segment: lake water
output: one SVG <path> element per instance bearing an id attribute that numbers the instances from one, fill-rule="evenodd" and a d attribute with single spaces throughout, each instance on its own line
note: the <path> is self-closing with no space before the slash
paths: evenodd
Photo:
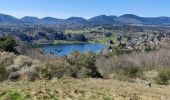
<path id="1" fill-rule="evenodd" d="M 102 44 L 90 43 L 81 43 L 79 44 L 63 44 L 49 45 L 45 45 L 44 44 L 43 49 L 46 53 L 55 54 L 61 56 L 68 55 L 72 53 L 74 51 L 78 51 L 83 53 L 86 52 L 91 51 L 97 53 L 104 49 L 106 49 L 109 47 L 107 46 Z"/>

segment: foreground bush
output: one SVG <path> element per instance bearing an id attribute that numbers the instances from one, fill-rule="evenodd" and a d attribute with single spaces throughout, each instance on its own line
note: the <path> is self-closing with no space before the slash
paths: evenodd
<path id="1" fill-rule="evenodd" d="M 17 80 L 21 79 L 24 80 L 33 81 L 37 79 L 50 79 L 53 77 L 61 78 L 64 77 L 85 78 L 110 78 L 124 80 L 130 80 L 141 79 L 147 81 L 154 81 L 156 76 L 156 82 L 159 84 L 167 84 L 169 80 L 170 75 L 170 71 L 162 71 L 158 73 L 158 69 L 165 69 L 169 67 L 167 66 L 170 66 L 169 58 L 170 60 L 170 51 L 165 49 L 165 50 L 154 51 L 150 52 L 136 52 L 129 54 L 118 55 L 114 55 L 110 57 L 108 57 L 101 55 L 97 55 L 91 52 L 85 53 L 81 53 L 76 51 L 71 54 L 71 55 L 63 57 L 54 57 L 56 56 L 51 57 L 43 55 L 40 60 L 37 60 L 27 56 L 22 55 L 18 55 L 18 56 L 12 53 L 2 52 L 0 52 L 0 63 L 2 71 L 1 73 L 6 73 L 7 71 L 7 77 L 11 80 Z M 3 80 L 2 77 L 1 80 Z M 153 71 L 155 72 L 150 72 Z"/>
<path id="2" fill-rule="evenodd" d="M 156 78 L 156 82 L 161 85 L 165 85 L 168 84 L 168 83 L 170 79 L 170 69 L 164 69 L 159 72 L 157 77 Z"/>
<path id="3" fill-rule="evenodd" d="M 0 64 L 4 66 L 11 66 L 9 65 L 13 64 L 13 62 L 16 57 L 17 56 L 13 53 L 5 52 L 0 52 Z"/>
<path id="4" fill-rule="evenodd" d="M 24 80 L 33 81 L 37 78 L 39 78 L 40 74 L 39 76 L 40 70 L 43 68 L 40 68 L 44 65 L 42 64 L 38 61 L 30 58 L 26 56 L 24 56 L 20 55 L 22 56 L 17 56 L 15 60 L 14 58 L 13 64 L 7 67 L 6 69 L 9 73 L 9 79 L 14 80 L 22 79 Z"/>
<path id="5" fill-rule="evenodd" d="M 53 75 L 52 76 L 60 78 L 65 76 L 69 76 L 69 68 L 71 68 L 69 63 L 64 60 L 60 58 L 53 58 L 53 59 L 47 62 L 46 66 L 42 71 L 42 75 L 44 75 L 44 77 L 49 75 Z"/>
<path id="6" fill-rule="evenodd" d="M 95 65 L 95 54 L 91 52 L 85 53 L 87 54 L 82 54 L 78 52 L 73 52 L 72 55 L 67 58 L 67 62 L 69 63 L 71 67 L 69 68 L 71 76 L 78 78 L 92 77 L 95 78 L 95 77 L 100 78 L 102 77 L 100 73 L 97 71 L 97 67 Z"/>
<path id="7" fill-rule="evenodd" d="M 0 81 L 2 81 L 6 79 L 7 79 L 8 75 L 8 73 L 3 65 L 0 65 Z"/>
<path id="8" fill-rule="evenodd" d="M 121 77 L 125 77 L 134 78 L 139 77 L 139 78 L 143 77 L 143 73 L 147 71 L 154 70 L 163 69 L 170 65 L 170 60 L 169 62 L 170 56 L 170 51 L 166 49 L 163 49 L 161 50 L 149 52 L 135 52 L 130 54 L 116 55 L 113 56 L 108 58 L 109 57 L 99 57 L 101 58 L 97 59 L 96 64 L 95 64 L 99 72 L 105 78 L 113 78 L 124 79 Z M 149 75 L 151 76 L 156 76 L 154 75 Z M 151 80 L 153 79 L 148 79 Z M 153 78 L 155 77 L 151 77 Z"/>
<path id="9" fill-rule="evenodd" d="M 38 72 L 36 70 L 30 67 L 24 67 L 26 68 L 22 68 L 19 73 L 22 79 L 24 80 L 33 81 L 37 79 L 38 77 L 39 79 Z"/>

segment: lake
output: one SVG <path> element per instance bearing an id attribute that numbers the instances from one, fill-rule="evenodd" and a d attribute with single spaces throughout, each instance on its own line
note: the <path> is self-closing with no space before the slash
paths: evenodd
<path id="1" fill-rule="evenodd" d="M 94 52 L 95 53 L 99 53 L 101 50 L 109 48 L 108 47 L 108 46 L 103 44 L 93 43 L 76 43 L 74 44 L 63 44 L 49 45 L 45 45 L 42 47 L 45 52 L 46 53 L 55 54 L 61 56 L 68 55 L 72 53 L 74 51 L 78 51 L 82 53 L 84 53 L 90 51 Z"/>

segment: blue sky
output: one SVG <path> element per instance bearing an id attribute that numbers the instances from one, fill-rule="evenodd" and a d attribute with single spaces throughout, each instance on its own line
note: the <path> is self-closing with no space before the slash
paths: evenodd
<path id="1" fill-rule="evenodd" d="M 97 15 L 103 15 L 101 14 L 112 15 L 116 15 L 118 16 L 124 14 L 134 14 L 145 17 L 167 16 L 170 16 L 170 0 L 0 0 L 0 13 L 12 15 L 16 17 L 20 18 L 24 16 L 34 16 L 42 18 L 43 17 L 49 16 L 59 18 L 67 18 L 73 16 L 83 17 L 87 19 Z"/>

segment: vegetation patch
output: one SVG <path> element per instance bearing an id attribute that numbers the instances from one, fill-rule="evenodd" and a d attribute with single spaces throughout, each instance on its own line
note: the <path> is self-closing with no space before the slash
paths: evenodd
<path id="1" fill-rule="evenodd" d="M 17 51 L 13 48 L 18 45 L 17 44 L 14 38 L 7 36 L 3 36 L 5 37 L 0 37 L 0 50 L 11 52 L 15 52 Z"/>
<path id="2" fill-rule="evenodd" d="M 170 77 L 170 69 L 164 69 L 159 72 L 157 77 L 156 78 L 156 82 L 161 85 L 167 85 L 169 83 Z"/>

